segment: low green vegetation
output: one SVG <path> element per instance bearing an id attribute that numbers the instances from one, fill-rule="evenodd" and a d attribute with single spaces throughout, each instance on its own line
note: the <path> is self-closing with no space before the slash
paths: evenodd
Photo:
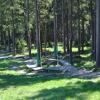
<path id="1" fill-rule="evenodd" d="M 0 100 L 100 100 L 100 67 L 100 26 L 99 21 L 100 23 L 100 0 L 0 0 Z M 51 69 L 47 68 L 41 70 L 40 71 L 41 67 L 52 67 Z M 69 62 L 72 66 L 66 63 Z M 58 67 L 63 66 L 62 69 Z"/>
<path id="2" fill-rule="evenodd" d="M 79 56 L 81 57 L 77 57 L 78 53 L 76 52 L 78 52 L 78 48 L 74 47 L 73 50 L 73 56 L 76 56 L 74 57 L 73 58 L 73 63 L 74 61 L 73 65 L 77 67 L 82 67 L 87 69 L 90 70 L 94 68 L 95 68 L 95 61 L 92 59 L 94 59 L 91 54 L 91 52 L 90 54 L 91 48 L 89 47 L 84 47 L 84 52 Z M 46 50 L 44 49 L 43 48 L 44 52 L 49 52 L 49 54 L 42 56 L 42 58 L 43 64 L 45 61 L 46 59 L 47 61 L 48 57 L 53 58 L 54 56 L 54 52 L 53 54 L 54 48 L 46 48 Z M 63 53 L 63 48 L 59 43 L 58 50 L 58 58 L 63 59 L 65 57 L 65 60 L 68 61 L 69 61 L 69 57 L 64 56 Z M 36 58 L 37 51 L 34 47 L 32 50 L 32 56 Z M 27 50 L 26 52 L 20 53 L 16 55 L 18 56 L 22 56 L 20 55 L 24 56 L 27 56 L 28 54 Z M 22 61 L 16 60 L 16 63 L 14 59 L 13 61 L 11 60 L 10 59 L 11 62 L 7 64 L 9 65 L 10 64 L 11 66 L 11 63 L 15 63 L 15 64 L 20 62 Z M 9 55 L 11 55 L 11 53 L 8 54 L 6 53 L 4 54 L 2 54 L 2 56 Z M 7 62 L 5 63 L 5 59 L 2 63 L 3 63 L 6 64 Z M 10 62 L 9 61 L 9 60 L 6 61 Z M 66 54 L 67 56 L 67 53 Z"/>
<path id="3" fill-rule="evenodd" d="M 0 100 L 100 100 L 100 78 L 91 79 L 73 78 L 65 78 L 61 76 L 60 77 L 48 76 L 49 77 L 40 75 L 37 74 L 30 76 L 20 74 L 18 71 L 14 71 L 10 69 L 11 66 L 16 65 L 22 65 L 22 62 L 19 60 L 13 60 L 10 59 L 6 60 L 0 60 Z"/>

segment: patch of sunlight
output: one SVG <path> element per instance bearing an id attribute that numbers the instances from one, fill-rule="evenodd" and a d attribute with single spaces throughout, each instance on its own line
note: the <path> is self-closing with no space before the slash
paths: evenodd
<path id="1" fill-rule="evenodd" d="M 36 49 L 32 49 L 32 53 L 35 54 L 37 53 L 37 50 Z"/>
<path id="2" fill-rule="evenodd" d="M 63 52 L 63 47 L 59 46 L 58 47 L 58 51 Z"/>
<path id="3" fill-rule="evenodd" d="M 84 47 L 84 50 L 90 50 L 92 48 L 90 47 Z"/>
<path id="4" fill-rule="evenodd" d="M 87 58 L 91 56 L 91 53 L 87 54 L 81 54 L 81 57 Z"/>
<path id="5" fill-rule="evenodd" d="M 54 50 L 54 48 L 46 48 L 47 51 L 53 52 Z"/>
<path id="6" fill-rule="evenodd" d="M 31 53 L 32 51 L 32 54 L 36 54 L 37 52 L 37 50 L 36 49 L 32 49 Z M 24 56 L 29 54 L 27 50 L 25 53 L 24 51 Z"/>
<path id="7" fill-rule="evenodd" d="M 73 48 L 72 50 L 73 52 L 77 52 L 78 50 L 78 48 Z"/>
<path id="8" fill-rule="evenodd" d="M 86 67 L 95 65 L 94 62 L 93 62 L 88 61 L 84 63 L 84 67 L 85 65 Z"/>
<path id="9" fill-rule="evenodd" d="M 93 92 L 88 92 L 87 95 L 87 100 L 100 100 L 100 91 L 94 91 L 96 92 L 91 91 Z"/>

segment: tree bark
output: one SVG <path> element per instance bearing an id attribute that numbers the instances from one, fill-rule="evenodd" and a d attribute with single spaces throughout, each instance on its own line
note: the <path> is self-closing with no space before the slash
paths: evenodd
<path id="1" fill-rule="evenodd" d="M 37 50 L 37 66 L 40 67 L 41 65 L 41 46 L 40 33 L 40 17 L 39 13 L 40 15 L 39 6 L 39 0 L 35 0 L 35 4 L 36 8 L 35 7 L 36 11 L 36 36 Z"/>
<path id="2" fill-rule="evenodd" d="M 57 2 L 58 1 L 54 0 L 54 56 L 56 60 L 58 57 L 57 58 L 58 54 L 57 41 Z"/>
<path id="3" fill-rule="evenodd" d="M 26 7 L 25 12 L 25 34 L 27 37 L 27 43 L 29 54 L 30 59 L 32 55 L 31 54 L 31 34 L 29 32 L 29 0 L 25 0 L 25 9 Z"/>
<path id="4" fill-rule="evenodd" d="M 73 64 L 73 54 L 72 50 L 73 42 L 73 34 L 72 27 L 73 29 L 72 21 L 73 9 L 73 5 L 72 0 L 70 0 L 70 63 Z"/>
<path id="5" fill-rule="evenodd" d="M 100 69 L 100 0 L 96 0 L 96 67 L 98 68 L 99 67 Z"/>
<path id="6" fill-rule="evenodd" d="M 78 52 L 80 56 L 81 46 L 81 39 L 80 26 L 80 0 L 77 0 L 78 4 Z"/>
<path id="7" fill-rule="evenodd" d="M 62 0 L 62 29 L 63 41 L 63 50 L 65 55 L 66 53 L 66 40 L 65 27 L 65 21 L 64 23 L 65 19 L 64 21 L 65 17 L 65 16 L 64 12 L 65 14 L 64 9 L 64 2 L 65 4 L 64 0 Z"/>
<path id="8" fill-rule="evenodd" d="M 14 4 L 13 0 L 11 0 L 11 5 L 13 8 L 12 9 L 12 13 L 11 11 L 12 15 L 11 13 L 12 19 L 12 25 L 13 29 L 12 34 L 13 46 L 13 54 L 15 57 L 16 53 L 16 44 L 15 31 L 16 33 L 15 28 L 15 22 L 14 9 Z"/>

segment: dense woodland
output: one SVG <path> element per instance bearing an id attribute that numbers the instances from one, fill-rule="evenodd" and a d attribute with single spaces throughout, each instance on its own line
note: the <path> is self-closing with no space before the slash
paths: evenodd
<path id="1" fill-rule="evenodd" d="M 100 100 L 100 0 L 0 0 L 0 100 Z"/>
<path id="2" fill-rule="evenodd" d="M 29 52 L 29 56 L 30 58 L 33 56 L 32 51 L 32 49 L 37 48 L 37 59 L 39 67 L 41 64 L 41 57 L 42 55 L 46 55 L 46 48 L 50 47 L 54 48 L 54 57 L 56 60 L 59 56 L 58 51 L 58 46 L 60 43 L 63 49 L 62 54 L 62 55 L 66 55 L 69 59 L 70 63 L 74 64 L 73 63 L 73 56 L 76 56 L 75 55 L 79 57 L 81 54 L 85 52 L 85 47 L 91 47 L 90 52 L 92 57 L 95 62 L 96 58 L 96 47 L 97 49 L 97 55 L 99 56 L 99 44 L 97 48 L 96 41 L 98 39 L 98 44 L 100 40 L 99 35 L 97 39 L 96 40 L 96 36 L 100 34 L 96 34 L 96 29 L 99 30 L 98 27 L 100 27 L 98 22 L 98 20 L 96 24 L 96 19 L 100 20 L 99 19 L 97 13 L 97 19 L 96 16 L 96 11 L 99 13 L 98 10 L 99 9 L 99 3 L 96 4 L 96 0 L 9 0 L 0 0 L 0 50 L 11 52 L 14 56 L 18 53 L 24 52 L 27 51 Z M 76 54 L 75 53 L 74 54 L 72 48 L 74 47 L 78 48 L 78 50 Z M 98 68 L 100 66 L 99 61 L 100 63 L 99 58 L 98 56 L 97 59 L 97 64 Z M 96 10 L 96 7 L 97 7 L 98 9 Z M 96 27 L 97 24 L 97 29 Z"/>

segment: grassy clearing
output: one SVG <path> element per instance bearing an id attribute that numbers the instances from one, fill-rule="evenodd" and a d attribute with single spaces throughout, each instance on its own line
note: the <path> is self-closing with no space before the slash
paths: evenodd
<path id="1" fill-rule="evenodd" d="M 90 53 L 91 49 L 90 47 L 84 47 L 84 50 L 83 55 L 82 53 L 80 57 L 74 57 L 73 60 L 74 64 L 73 65 L 77 67 L 83 67 L 90 70 L 90 69 L 95 68 L 95 61 L 94 61 L 92 56 L 91 55 L 91 51 Z M 63 55 L 63 49 L 62 44 L 59 44 L 58 47 L 58 56 L 61 60 L 64 56 L 65 58 L 67 54 L 65 55 Z M 50 54 L 48 56 L 52 58 L 55 56 L 53 56 L 54 48 L 50 47 L 52 48 L 46 48 L 46 51 L 50 52 Z M 36 55 L 37 51 L 34 47 L 32 50 L 32 56 L 36 58 Z M 74 55 L 72 56 L 78 55 L 78 54 L 77 51 L 78 53 L 78 48 L 76 47 L 74 47 L 73 50 Z M 21 56 L 22 55 L 23 56 L 27 56 L 28 54 L 28 52 L 24 52 L 21 54 L 17 54 L 17 56 Z M 49 59 L 45 56 L 42 56 L 42 60 L 44 64 L 45 60 Z M 11 55 L 11 53 L 9 54 L 10 53 L 6 54 L 0 54 L 2 56 L 7 55 Z M 65 60 L 69 62 L 69 58 L 68 56 Z"/>
<path id="2" fill-rule="evenodd" d="M 10 70 L 10 69 L 12 66 L 21 65 L 23 66 L 23 62 L 19 60 L 14 60 L 8 59 L 6 60 L 0 60 L 0 100 L 100 100 L 100 78 L 90 79 L 68 78 L 60 77 L 44 77 L 40 75 L 28 76 L 19 74 L 18 72 Z M 86 46 L 84 54 L 81 55 L 81 58 L 75 58 L 75 62 L 74 64 L 75 66 L 82 67 L 82 66 L 88 69 L 90 69 L 94 67 L 95 66 L 95 62 L 92 59 L 90 52 L 90 48 L 87 48 Z M 64 48 L 59 47 L 58 49 L 62 54 L 63 49 Z M 35 49 L 31 51 L 34 55 L 36 54 L 36 50 Z M 46 48 L 51 52 L 53 52 L 53 48 Z M 77 52 L 77 48 L 73 48 L 73 52 Z M 26 54 L 27 56 L 27 53 Z"/>
<path id="3" fill-rule="evenodd" d="M 85 79 L 71 78 L 55 77 L 44 77 L 40 75 L 28 76 L 19 74 L 19 73 L 15 71 L 9 70 L 9 67 L 11 67 L 11 65 L 21 64 L 22 62 L 18 60 L 11 60 L 7 59 L 9 60 L 1 60 L 0 63 L 0 100 L 100 100 L 100 78 L 90 79 Z"/>
<path id="4" fill-rule="evenodd" d="M 83 67 L 89 70 L 93 69 L 91 68 L 95 68 L 96 63 L 95 65 L 95 60 L 93 60 L 94 58 L 92 56 L 90 51 L 92 50 L 88 47 L 85 47 L 85 50 L 83 54 L 81 54 L 81 57 L 73 60 L 76 60 L 74 62 L 74 66 L 81 67 Z"/>

